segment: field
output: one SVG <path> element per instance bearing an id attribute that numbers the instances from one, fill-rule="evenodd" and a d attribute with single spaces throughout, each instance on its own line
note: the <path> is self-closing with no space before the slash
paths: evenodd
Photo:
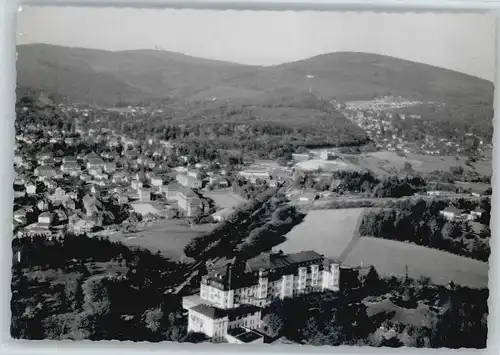
<path id="1" fill-rule="evenodd" d="M 357 155 L 346 155 L 345 159 L 361 168 L 368 169 L 378 174 L 389 174 L 399 172 L 403 169 L 406 162 L 410 163 L 414 171 L 422 173 L 429 173 L 437 170 L 442 171 L 448 171 L 452 167 L 462 166 L 466 170 L 470 168 L 465 165 L 467 157 L 459 157 L 458 161 L 455 156 L 435 156 L 412 154 L 411 153 L 405 154 L 405 157 L 399 155 L 395 152 L 387 151 L 380 151 Z M 492 174 L 492 164 L 490 160 L 485 161 L 478 161 L 472 165 L 478 173 L 482 175 L 488 175 Z"/>
<path id="2" fill-rule="evenodd" d="M 451 281 L 468 287 L 487 287 L 488 281 L 488 264 L 479 261 L 433 249 L 412 244 L 382 239 L 366 237 L 359 237 L 358 230 L 359 224 L 364 208 L 354 209 L 313 210 L 308 213 L 304 221 L 286 235 L 287 240 L 275 248 L 287 253 L 292 253 L 304 250 L 315 250 L 328 257 L 338 260 L 348 267 L 366 267 L 373 265 L 381 275 L 392 276 L 404 276 L 408 267 L 408 277 L 417 279 L 422 276 L 429 277 L 434 283 L 445 285 Z"/>
<path id="3" fill-rule="evenodd" d="M 412 244 L 382 239 L 366 237 L 361 237 L 345 260 L 344 265 L 353 267 L 373 265 L 381 275 L 387 275 L 404 276 L 407 268 L 409 277 L 418 279 L 422 276 L 429 277 L 434 283 L 445 285 L 452 281 L 458 284 L 471 287 L 487 287 L 488 281 L 488 264 L 483 262 L 452 254 Z"/>
<path id="4" fill-rule="evenodd" d="M 160 204 L 150 203 L 132 203 L 131 206 L 134 210 L 135 212 L 140 214 L 144 216 L 148 214 L 160 215 L 165 216 L 165 212 L 164 208 Z"/>
<path id="5" fill-rule="evenodd" d="M 276 248 L 288 253 L 292 253 L 304 250 L 314 250 L 319 252 L 330 258 L 339 259 L 347 248 L 353 239 L 358 237 L 357 232 L 358 224 L 361 219 L 363 208 L 351 209 L 315 210 L 310 211 L 303 222 L 295 227 L 286 235 L 287 240 Z"/>
<path id="6" fill-rule="evenodd" d="M 213 199 L 217 207 L 222 209 L 227 208 L 231 208 L 236 207 L 247 201 L 244 198 L 234 193 L 227 189 L 222 189 L 220 190 L 204 192 L 203 193 L 204 196 Z"/>
<path id="7" fill-rule="evenodd" d="M 331 161 L 327 161 L 320 159 L 313 159 L 311 160 L 303 161 L 295 164 L 294 168 L 304 171 L 311 171 L 318 170 L 319 168 L 323 171 L 351 170 L 358 169 L 353 165 L 348 163 L 340 160 Z"/>
<path id="8" fill-rule="evenodd" d="M 176 261 L 180 260 L 182 256 L 182 251 L 184 247 L 191 239 L 208 231 L 213 225 L 202 225 L 190 227 L 185 221 L 179 220 L 163 220 L 152 224 L 137 232 L 129 233 L 117 232 L 108 236 L 111 241 L 118 241 L 130 246 L 136 246 L 151 250 L 153 252 L 160 251 L 164 256 Z"/>

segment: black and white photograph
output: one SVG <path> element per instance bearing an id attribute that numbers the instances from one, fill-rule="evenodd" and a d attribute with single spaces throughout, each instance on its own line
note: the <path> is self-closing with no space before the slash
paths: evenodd
<path id="1" fill-rule="evenodd" d="M 12 227 L 11 338 L 33 340 L 110 340 L 163 343 L 197 343 L 486 349 L 488 334 L 488 283 L 492 182 L 493 99 L 495 68 L 495 18 L 489 14 L 344 11 L 276 11 L 143 8 L 23 6 L 18 13 L 16 106 Z"/>

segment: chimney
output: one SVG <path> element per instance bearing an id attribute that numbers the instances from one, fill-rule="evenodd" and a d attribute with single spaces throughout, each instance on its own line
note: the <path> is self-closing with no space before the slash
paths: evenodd
<path id="1" fill-rule="evenodd" d="M 232 276 L 232 264 L 230 263 L 228 264 L 227 265 L 228 285 L 228 289 L 231 290 Z"/>

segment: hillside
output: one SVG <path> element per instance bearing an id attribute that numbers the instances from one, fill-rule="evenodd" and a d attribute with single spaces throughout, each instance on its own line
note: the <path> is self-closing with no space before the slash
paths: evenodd
<path id="1" fill-rule="evenodd" d="M 18 85 L 22 87 L 38 87 L 48 91 L 55 91 L 68 96 L 73 100 L 98 103 L 110 105 L 116 103 L 119 99 L 132 101 L 144 98 L 162 98 L 171 96 L 184 100 L 204 100 L 213 98 L 235 100 L 287 94 L 308 91 L 311 86 L 316 95 L 326 98 L 334 97 L 340 100 L 365 100 L 381 95 L 391 94 L 424 101 L 441 102 L 454 106 L 492 102 L 493 86 L 490 82 L 460 73 L 427 65 L 375 54 L 345 52 L 326 54 L 295 62 L 269 67 L 257 67 L 192 57 L 177 53 L 163 51 L 139 50 L 116 52 L 55 46 L 42 44 L 18 45 Z M 312 80 L 306 78 L 308 74 L 315 76 Z"/>

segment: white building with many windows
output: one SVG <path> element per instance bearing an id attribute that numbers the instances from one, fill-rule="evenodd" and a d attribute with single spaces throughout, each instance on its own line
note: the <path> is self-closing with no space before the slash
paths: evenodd
<path id="1" fill-rule="evenodd" d="M 199 295 L 188 296 L 183 299 L 183 307 L 189 311 L 189 330 L 203 333 L 212 338 L 214 342 L 229 341 L 226 337 L 228 330 L 237 327 L 256 329 L 260 327 L 260 308 L 268 305 L 276 298 L 282 299 L 309 293 L 329 290 L 334 291 L 339 291 L 339 263 L 325 258 L 314 251 L 304 251 L 287 255 L 266 253 L 238 265 L 229 264 L 221 270 L 215 271 L 202 277 Z"/>

